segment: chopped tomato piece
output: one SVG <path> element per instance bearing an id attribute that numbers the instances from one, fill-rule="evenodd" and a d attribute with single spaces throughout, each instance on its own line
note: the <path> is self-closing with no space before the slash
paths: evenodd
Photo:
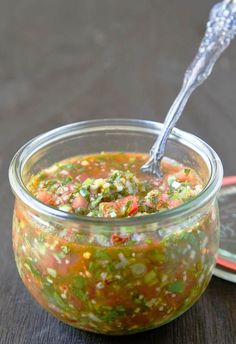
<path id="1" fill-rule="evenodd" d="M 172 209 L 173 208 L 180 206 L 183 202 L 182 203 L 181 199 L 178 199 L 174 200 L 169 200 L 168 203 L 168 208 Z"/>
<path id="2" fill-rule="evenodd" d="M 80 195 L 79 195 L 75 197 L 72 203 L 72 207 L 75 209 L 79 208 L 83 208 L 87 209 L 88 207 L 88 202 L 85 197 L 84 197 Z"/>
<path id="3" fill-rule="evenodd" d="M 100 208 L 102 212 L 103 217 L 118 217 L 125 216 L 123 215 L 129 216 L 135 213 L 138 209 L 138 198 L 135 196 L 128 196 L 126 197 L 118 200 L 114 202 L 104 202 L 100 203 Z"/>
<path id="4" fill-rule="evenodd" d="M 120 208 L 126 205 L 128 203 L 126 202 L 131 202 L 130 206 L 129 207 L 128 216 L 129 216 L 134 213 L 138 210 L 138 198 L 135 196 L 128 196 L 126 197 L 121 199 L 117 201 L 118 207 Z"/>
<path id="5" fill-rule="evenodd" d="M 168 208 L 168 203 L 167 202 L 163 200 L 159 200 L 158 204 L 157 205 L 157 209 Z"/>
<path id="6" fill-rule="evenodd" d="M 186 169 L 187 168 L 183 169 L 182 169 L 177 173 L 176 174 L 177 181 L 183 183 L 183 182 L 187 182 L 194 186 L 199 183 L 201 183 L 196 176 L 196 172 L 195 174 L 194 171 L 188 168 Z"/>
<path id="7" fill-rule="evenodd" d="M 111 237 L 113 245 L 114 244 L 120 244 L 125 242 L 128 241 L 129 238 L 126 236 L 122 236 L 116 233 L 113 233 Z"/>
<path id="8" fill-rule="evenodd" d="M 54 197 L 49 192 L 45 191 L 39 191 L 38 195 L 37 196 L 38 199 L 42 202 L 48 205 L 54 205 L 54 201 L 55 201 Z"/>

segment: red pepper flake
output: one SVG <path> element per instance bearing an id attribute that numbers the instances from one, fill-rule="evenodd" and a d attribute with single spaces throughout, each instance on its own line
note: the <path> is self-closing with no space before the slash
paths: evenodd
<path id="1" fill-rule="evenodd" d="M 111 280 L 105 279 L 104 281 L 105 285 L 109 286 L 110 285 L 112 281 Z"/>
<path id="2" fill-rule="evenodd" d="M 61 291 L 62 290 L 63 292 L 67 292 L 69 288 L 68 287 L 68 286 L 64 284 L 59 287 Z"/>
<path id="3" fill-rule="evenodd" d="M 113 245 L 114 244 L 121 244 L 126 242 L 126 240 L 127 242 L 129 238 L 126 236 L 127 237 L 123 236 L 118 235 L 120 234 L 114 233 L 113 233 L 111 237 Z"/>

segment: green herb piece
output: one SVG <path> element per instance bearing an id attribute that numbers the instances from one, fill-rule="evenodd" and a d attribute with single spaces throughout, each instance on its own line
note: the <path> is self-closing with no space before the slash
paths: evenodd
<path id="1" fill-rule="evenodd" d="M 82 186 L 86 188 L 88 188 L 90 185 L 91 187 L 91 185 L 94 181 L 94 179 L 88 178 L 83 182 Z"/>
<path id="2" fill-rule="evenodd" d="M 76 276 L 73 278 L 72 285 L 72 290 L 73 294 L 83 301 L 85 301 L 87 299 L 86 290 L 86 281 L 84 277 L 80 276 Z"/>
<path id="3" fill-rule="evenodd" d="M 90 193 L 86 188 L 82 187 L 79 192 L 81 196 L 85 197 L 86 198 L 90 196 Z"/>
<path id="4" fill-rule="evenodd" d="M 129 214 L 130 210 L 130 209 L 132 206 L 133 202 L 130 200 L 128 200 L 125 205 L 124 207 L 123 214 L 127 216 Z"/>
<path id="5" fill-rule="evenodd" d="M 44 184 L 48 190 L 51 190 L 56 188 L 58 183 L 58 180 L 54 179 L 49 179 L 45 181 Z"/>
<path id="6" fill-rule="evenodd" d="M 66 311 L 68 310 L 68 306 L 67 302 L 63 300 L 58 292 L 50 285 L 44 285 L 43 292 L 44 296 L 45 296 L 48 302 L 48 303 L 52 304 L 61 309 L 64 311 Z"/>
<path id="7" fill-rule="evenodd" d="M 165 259 L 165 256 L 161 249 L 157 249 L 159 248 L 155 249 L 154 249 L 150 251 L 150 257 L 155 261 L 160 262 L 158 263 L 163 263 Z"/>
<path id="8" fill-rule="evenodd" d="M 47 271 L 50 276 L 54 278 L 58 277 L 57 276 L 57 273 L 55 269 L 51 268 L 47 268 Z"/>
<path id="9" fill-rule="evenodd" d="M 114 321 L 117 317 L 118 315 L 116 311 L 114 310 L 111 310 L 107 311 L 102 317 L 101 315 L 101 320 L 103 321 L 110 322 Z"/>
<path id="10" fill-rule="evenodd" d="M 104 251 L 103 251 L 99 250 L 101 251 L 96 251 L 95 256 L 95 257 L 100 259 L 103 260 L 110 260 L 110 256 Z"/>
<path id="11" fill-rule="evenodd" d="M 81 276 L 75 276 L 73 279 L 73 285 L 75 288 L 79 288 L 80 289 L 85 288 L 86 284 L 85 278 Z"/>
<path id="12" fill-rule="evenodd" d="M 98 209 L 94 209 L 90 211 L 87 213 L 87 216 L 96 217 L 98 217 L 99 213 Z"/>
<path id="13" fill-rule="evenodd" d="M 187 241 L 192 247 L 196 248 L 196 245 L 198 245 L 198 241 L 196 235 L 195 235 L 191 232 L 183 231 L 176 237 L 182 241 Z"/>
<path id="14" fill-rule="evenodd" d="M 77 208 L 75 211 L 76 214 L 79 215 L 87 215 L 88 213 L 88 209 L 82 208 Z"/>
<path id="15" fill-rule="evenodd" d="M 167 286 L 167 290 L 173 293 L 182 293 L 184 289 L 184 285 L 183 281 L 178 281 L 174 282 L 170 284 Z"/>
<path id="16" fill-rule="evenodd" d="M 109 309 L 103 313 L 105 314 L 101 316 L 101 320 L 102 320 L 109 323 L 115 320 L 119 317 L 124 316 L 126 312 L 125 308 L 121 305 L 120 305 L 113 309 Z"/>
<path id="17" fill-rule="evenodd" d="M 43 172 L 41 172 L 37 175 L 38 179 L 38 181 L 41 181 L 47 177 L 47 174 L 46 173 L 42 171 Z"/>
<path id="18" fill-rule="evenodd" d="M 107 271 L 110 273 L 114 273 L 116 270 L 112 263 L 108 263 L 106 266 Z"/>
<path id="19" fill-rule="evenodd" d="M 147 284 L 151 284 L 157 280 L 157 276 L 155 271 L 153 270 L 150 271 L 145 275 L 144 280 Z"/>
<path id="20" fill-rule="evenodd" d="M 76 163 L 67 163 L 65 164 L 61 164 L 59 165 L 60 169 L 68 169 L 66 170 L 77 169 L 79 166 L 80 168 L 80 165 Z"/>
<path id="21" fill-rule="evenodd" d="M 61 182 L 63 186 L 64 186 L 72 182 L 73 179 L 71 178 L 73 177 L 67 176 L 63 178 Z"/>
<path id="22" fill-rule="evenodd" d="M 83 290 L 79 289 L 73 289 L 73 294 L 78 297 L 81 301 L 85 301 L 87 300 L 87 296 L 85 292 Z"/>
<path id="23" fill-rule="evenodd" d="M 68 246 L 63 245 L 62 247 L 61 245 L 61 250 L 65 255 L 69 253 L 71 250 Z"/>
<path id="24" fill-rule="evenodd" d="M 147 238 L 143 241 L 147 244 L 150 244 L 154 241 L 152 239 L 148 238 Z"/>
<path id="25" fill-rule="evenodd" d="M 119 306 L 115 306 L 117 307 L 115 308 L 117 312 L 120 316 L 123 316 L 126 312 L 126 310 L 124 306 L 122 305 L 117 305 Z"/>
<path id="26" fill-rule="evenodd" d="M 89 264 L 88 269 L 90 273 L 91 273 L 95 272 L 96 268 L 96 263 L 92 261 L 90 261 Z"/>
<path id="27" fill-rule="evenodd" d="M 41 273 L 40 272 L 32 263 L 33 262 L 29 262 L 28 260 L 28 262 L 23 265 L 33 274 L 33 275 L 37 277 L 41 277 Z"/>
<path id="28" fill-rule="evenodd" d="M 101 195 L 98 197 L 90 203 L 90 207 L 91 209 L 96 208 L 103 199 L 103 195 Z"/>
<path id="29" fill-rule="evenodd" d="M 174 176 L 169 176 L 168 179 L 168 185 L 171 186 L 172 184 L 176 179 L 176 177 Z"/>

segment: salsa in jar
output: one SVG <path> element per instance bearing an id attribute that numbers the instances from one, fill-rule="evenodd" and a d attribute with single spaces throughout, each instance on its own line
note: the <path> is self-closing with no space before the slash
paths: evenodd
<path id="1" fill-rule="evenodd" d="M 66 212 L 93 217 L 115 218 L 140 216 L 159 212 L 179 206 L 197 195 L 203 189 L 203 183 L 197 173 L 192 169 L 184 166 L 170 159 L 166 159 L 162 162 L 163 178 L 158 179 L 140 172 L 140 168 L 144 162 L 148 158 L 146 154 L 130 153 L 104 153 L 95 155 L 79 157 L 75 157 L 59 162 L 48 168 L 41 171 L 36 175 L 31 177 L 28 186 L 29 191 L 39 200 L 44 203 Z"/>
<path id="2" fill-rule="evenodd" d="M 209 205 L 193 216 L 178 219 L 174 223 L 152 223 L 144 225 L 116 225 L 108 228 L 106 221 L 125 218 L 139 218 L 156 214 L 181 206 L 199 194 L 205 185 L 195 170 L 169 159 L 163 159 L 162 164 L 163 178 L 159 179 L 141 173 L 140 168 L 147 158 L 145 153 L 123 153 L 117 152 L 73 157 L 56 163 L 30 177 L 27 187 L 31 194 L 44 204 L 75 215 L 103 219 L 107 220 L 91 227 L 86 224 L 62 224 L 39 215 L 19 201 L 16 201 L 13 225 L 13 240 L 16 262 L 23 282 L 40 304 L 59 319 L 73 326 L 90 331 L 109 334 L 128 334 L 156 327 L 170 321 L 188 309 L 200 296 L 209 282 L 215 262 L 215 254 L 218 246 L 217 217 L 217 210 L 215 206 Z"/>

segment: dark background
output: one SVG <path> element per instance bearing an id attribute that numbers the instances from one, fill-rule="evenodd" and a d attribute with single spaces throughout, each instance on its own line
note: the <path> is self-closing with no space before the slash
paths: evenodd
<path id="1" fill-rule="evenodd" d="M 236 344 L 236 285 L 214 277 L 205 293 L 192 309 L 175 321 L 156 330 L 126 338 L 99 336 L 76 330 L 57 321 L 41 309 L 31 298 L 23 286 L 17 274 L 11 247 L 11 220 L 13 200 L 8 182 L 7 173 L 9 162 L 16 150 L 29 139 L 47 130 L 64 124 L 88 119 L 121 117 L 140 118 L 162 121 L 180 86 L 184 71 L 193 56 L 203 32 L 210 8 L 214 2 L 205 0 L 75 0 L 0 0 L 0 200 L 0 344 L 24 344 L 127 343 L 133 340 L 137 343 L 212 344 Z M 223 161 L 226 174 L 236 174 L 235 134 L 236 126 L 235 108 L 236 104 L 236 40 L 218 63 L 211 78 L 193 95 L 177 127 L 193 132 L 209 143 L 218 153 Z"/>

